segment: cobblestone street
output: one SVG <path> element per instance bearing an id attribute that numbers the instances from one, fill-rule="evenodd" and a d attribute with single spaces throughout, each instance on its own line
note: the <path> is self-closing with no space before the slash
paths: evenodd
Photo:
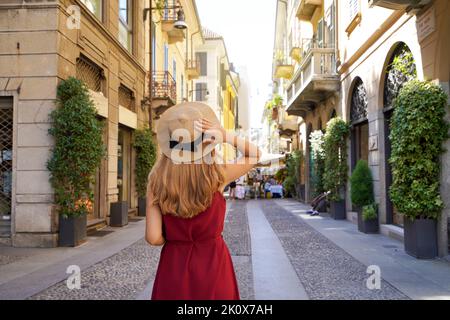
<path id="1" fill-rule="evenodd" d="M 355 227 L 350 221 L 337 222 L 327 217 L 310 217 L 305 214 L 307 206 L 292 200 L 282 199 L 278 200 L 263 200 L 229 201 L 224 232 L 224 238 L 229 247 L 234 263 L 242 300 L 263 299 L 310 299 L 314 300 L 331 299 L 422 299 L 433 298 L 450 299 L 450 264 L 444 260 L 419 261 L 409 258 L 400 250 L 392 250 L 401 248 L 401 243 L 381 235 L 360 235 L 360 240 L 353 240 L 353 249 L 347 246 L 344 234 L 356 235 Z M 150 296 L 161 248 L 149 246 L 143 238 L 138 237 L 131 244 L 82 269 L 81 276 L 81 290 L 68 290 L 65 279 L 67 275 L 46 288 L 44 282 L 51 283 L 51 268 L 36 268 L 26 273 L 28 260 L 37 254 L 32 251 L 19 255 L 0 247 L 0 291 L 2 298 L 21 298 L 34 300 L 87 299 L 148 300 Z M 380 289 L 370 290 L 366 284 L 369 275 L 366 271 L 369 264 L 364 257 L 370 257 L 373 265 L 380 264 L 382 279 Z M 61 271 L 73 264 L 85 265 L 88 257 L 81 255 L 54 263 L 60 267 L 53 277 L 61 276 Z M 144 230 L 144 220 L 130 222 L 130 230 L 135 236 Z M 101 241 L 113 240 L 114 233 L 103 236 Z M 28 286 L 45 287 L 32 294 Z M 22 273 L 15 276 L 11 273 L 11 269 L 21 269 Z M 326 231 L 332 231 L 336 241 L 331 240 Z M 263 229 L 261 223 L 266 223 L 269 228 Z M 319 223 L 328 224 L 321 230 Z M 380 251 L 379 245 L 390 252 Z M 92 243 L 100 240 L 91 239 Z M 404 273 L 404 280 L 399 276 Z M 432 272 L 424 273 L 425 269 Z"/>

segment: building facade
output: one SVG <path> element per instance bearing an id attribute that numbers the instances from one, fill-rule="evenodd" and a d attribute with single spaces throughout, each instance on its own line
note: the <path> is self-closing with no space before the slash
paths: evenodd
<path id="1" fill-rule="evenodd" d="M 314 174 L 309 139 L 311 132 L 326 129 L 327 122 L 337 115 L 352 125 L 348 144 L 349 177 L 359 159 L 367 160 L 372 172 L 376 201 L 379 205 L 379 217 L 382 233 L 403 239 L 402 217 L 396 210 L 388 197 L 392 176 L 388 160 L 390 156 L 389 123 L 392 112 L 392 103 L 404 79 L 396 79 L 391 70 L 394 59 L 403 55 L 411 55 L 414 62 L 414 71 L 419 79 L 433 80 L 449 92 L 450 60 L 450 47 L 448 39 L 450 23 L 445 17 L 450 16 L 449 1 L 347 0 L 343 1 L 325 0 L 309 1 L 305 0 L 277 1 L 276 34 L 274 49 L 274 90 L 283 96 L 287 104 L 284 109 L 287 113 L 298 117 L 298 144 L 293 146 L 304 153 L 304 200 L 309 202 L 314 192 L 313 178 Z M 448 254 L 448 224 L 450 211 L 449 151 L 442 156 L 441 191 L 446 207 L 438 223 L 439 253 L 442 257 Z M 356 221 L 356 215 L 351 204 L 349 183 L 347 184 L 346 201 L 348 220 Z M 448 150 L 448 141 L 445 146 Z"/>
<path id="2" fill-rule="evenodd" d="M 108 152 L 96 175 L 95 184 L 91 186 L 95 196 L 92 212 L 88 217 L 88 230 L 97 229 L 109 224 L 111 205 L 120 202 L 125 202 L 130 216 L 137 212 L 138 199 L 135 184 L 135 155 L 133 140 L 135 130 L 149 126 L 155 129 L 160 114 L 176 103 L 193 99 L 195 78 L 199 76 L 199 69 L 193 48 L 204 43 L 195 1 L 166 1 L 162 8 L 159 1 L 149 1 L 62 0 L 57 1 L 3 1 L 0 5 L 0 107 L 1 151 L 0 172 L 1 181 L 0 212 L 0 242 L 19 247 L 56 247 L 58 240 L 58 215 L 54 204 L 47 166 L 53 143 L 48 131 L 51 125 L 49 115 L 56 106 L 56 90 L 60 81 L 72 76 L 84 81 L 97 108 L 99 118 L 105 125 L 103 140 Z M 184 28 L 176 29 L 176 23 L 181 23 Z"/>
<path id="3" fill-rule="evenodd" d="M 338 34 L 337 38 L 338 52 L 338 72 L 341 78 L 340 116 L 350 123 L 352 128 L 349 144 L 349 175 L 359 159 L 367 160 L 372 171 L 376 201 L 379 205 L 380 222 L 384 233 L 400 233 L 404 221 L 390 201 L 388 191 L 392 181 L 392 174 L 388 160 L 390 156 L 389 124 L 392 113 L 392 102 L 398 92 L 396 88 L 405 80 L 392 77 L 391 65 L 395 58 L 410 53 L 412 57 L 418 78 L 422 80 L 431 80 L 441 85 L 448 94 L 449 90 L 450 62 L 450 44 L 448 40 L 450 29 L 450 5 L 448 1 L 403 1 L 402 5 L 400 1 L 338 1 Z M 441 176 L 441 194 L 446 206 L 438 223 L 438 241 L 439 253 L 442 257 L 448 254 L 448 222 L 450 215 L 450 182 L 448 178 L 450 170 L 450 153 L 447 151 L 441 158 L 442 167 Z M 347 195 L 347 209 L 350 219 L 354 219 L 349 197 Z M 449 142 L 444 146 L 448 150 Z"/>
<path id="4" fill-rule="evenodd" d="M 238 110 L 239 108 L 239 100 L 240 78 L 229 59 L 224 39 L 222 36 L 206 28 L 203 28 L 203 35 L 206 42 L 195 47 L 197 59 L 200 67 L 200 75 L 198 79 L 194 81 L 194 100 L 208 104 L 214 109 L 217 117 L 221 122 L 225 129 L 230 130 L 235 130 L 239 128 Z M 219 151 L 226 161 L 234 159 L 236 155 L 236 151 L 230 145 L 222 145 Z"/>
<path id="5" fill-rule="evenodd" d="M 137 202 L 134 180 L 134 152 L 132 146 L 133 131 L 149 122 L 146 106 L 141 105 L 145 92 L 145 52 L 143 44 L 145 39 L 144 26 L 141 22 L 144 3 L 140 1 L 119 1 L 103 1 L 68 1 L 3 1 L 0 5 L 0 37 L 1 49 L 0 66 L 1 126 L 8 129 L 7 135 L 2 136 L 2 200 L 2 241 L 20 247 L 53 247 L 57 245 L 57 213 L 53 204 L 53 191 L 50 185 L 47 165 L 53 142 L 47 131 L 50 127 L 49 114 L 55 107 L 57 86 L 60 81 L 73 76 L 85 81 L 98 110 L 98 117 L 105 123 L 104 142 L 107 147 L 107 158 L 103 160 L 96 176 L 96 183 L 92 186 L 95 196 L 94 210 L 88 217 L 88 227 L 94 228 L 108 224 L 109 204 L 121 201 L 126 201 L 131 215 L 136 210 Z M 5 227 L 5 221 L 9 222 L 9 226 Z"/>

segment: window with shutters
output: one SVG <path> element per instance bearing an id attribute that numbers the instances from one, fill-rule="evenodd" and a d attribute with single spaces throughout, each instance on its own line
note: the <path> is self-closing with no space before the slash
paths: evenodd
<path id="1" fill-rule="evenodd" d="M 361 13 L 360 0 L 347 0 L 347 8 L 348 22 L 348 26 L 345 31 L 346 31 L 349 36 L 361 21 Z"/>
<path id="2" fill-rule="evenodd" d="M 349 11 L 349 21 L 353 20 L 355 17 L 359 12 L 359 0 L 348 0 L 349 4 L 348 13 Z"/>
<path id="3" fill-rule="evenodd" d="M 196 54 L 198 62 L 199 60 L 200 66 L 200 76 L 206 76 L 207 74 L 207 53 L 205 52 L 200 52 L 196 53 Z"/>
<path id="4" fill-rule="evenodd" d="M 196 83 L 196 90 L 195 88 L 196 96 L 196 101 L 206 101 L 207 89 L 207 84 L 205 83 Z"/>

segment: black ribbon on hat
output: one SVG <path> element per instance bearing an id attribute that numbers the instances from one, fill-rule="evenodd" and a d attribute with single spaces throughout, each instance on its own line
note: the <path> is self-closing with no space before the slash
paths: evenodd
<path id="1" fill-rule="evenodd" d="M 198 145 L 202 143 L 205 134 L 203 132 L 202 135 L 198 138 L 195 140 L 191 142 L 182 143 L 178 141 L 172 140 L 170 140 L 170 149 L 175 149 L 180 150 L 193 152 L 197 152 L 198 150 Z"/>

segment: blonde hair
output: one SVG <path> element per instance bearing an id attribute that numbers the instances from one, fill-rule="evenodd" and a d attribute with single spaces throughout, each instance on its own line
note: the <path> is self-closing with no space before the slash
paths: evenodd
<path id="1" fill-rule="evenodd" d="M 211 204 L 214 193 L 219 190 L 225 181 L 224 172 L 221 166 L 218 163 L 208 164 L 204 162 L 198 164 L 190 163 L 177 164 L 163 154 L 157 161 L 149 175 L 148 189 L 153 195 L 153 205 L 157 205 L 160 207 L 162 214 L 171 214 L 183 218 L 192 218 L 207 209 Z"/>

